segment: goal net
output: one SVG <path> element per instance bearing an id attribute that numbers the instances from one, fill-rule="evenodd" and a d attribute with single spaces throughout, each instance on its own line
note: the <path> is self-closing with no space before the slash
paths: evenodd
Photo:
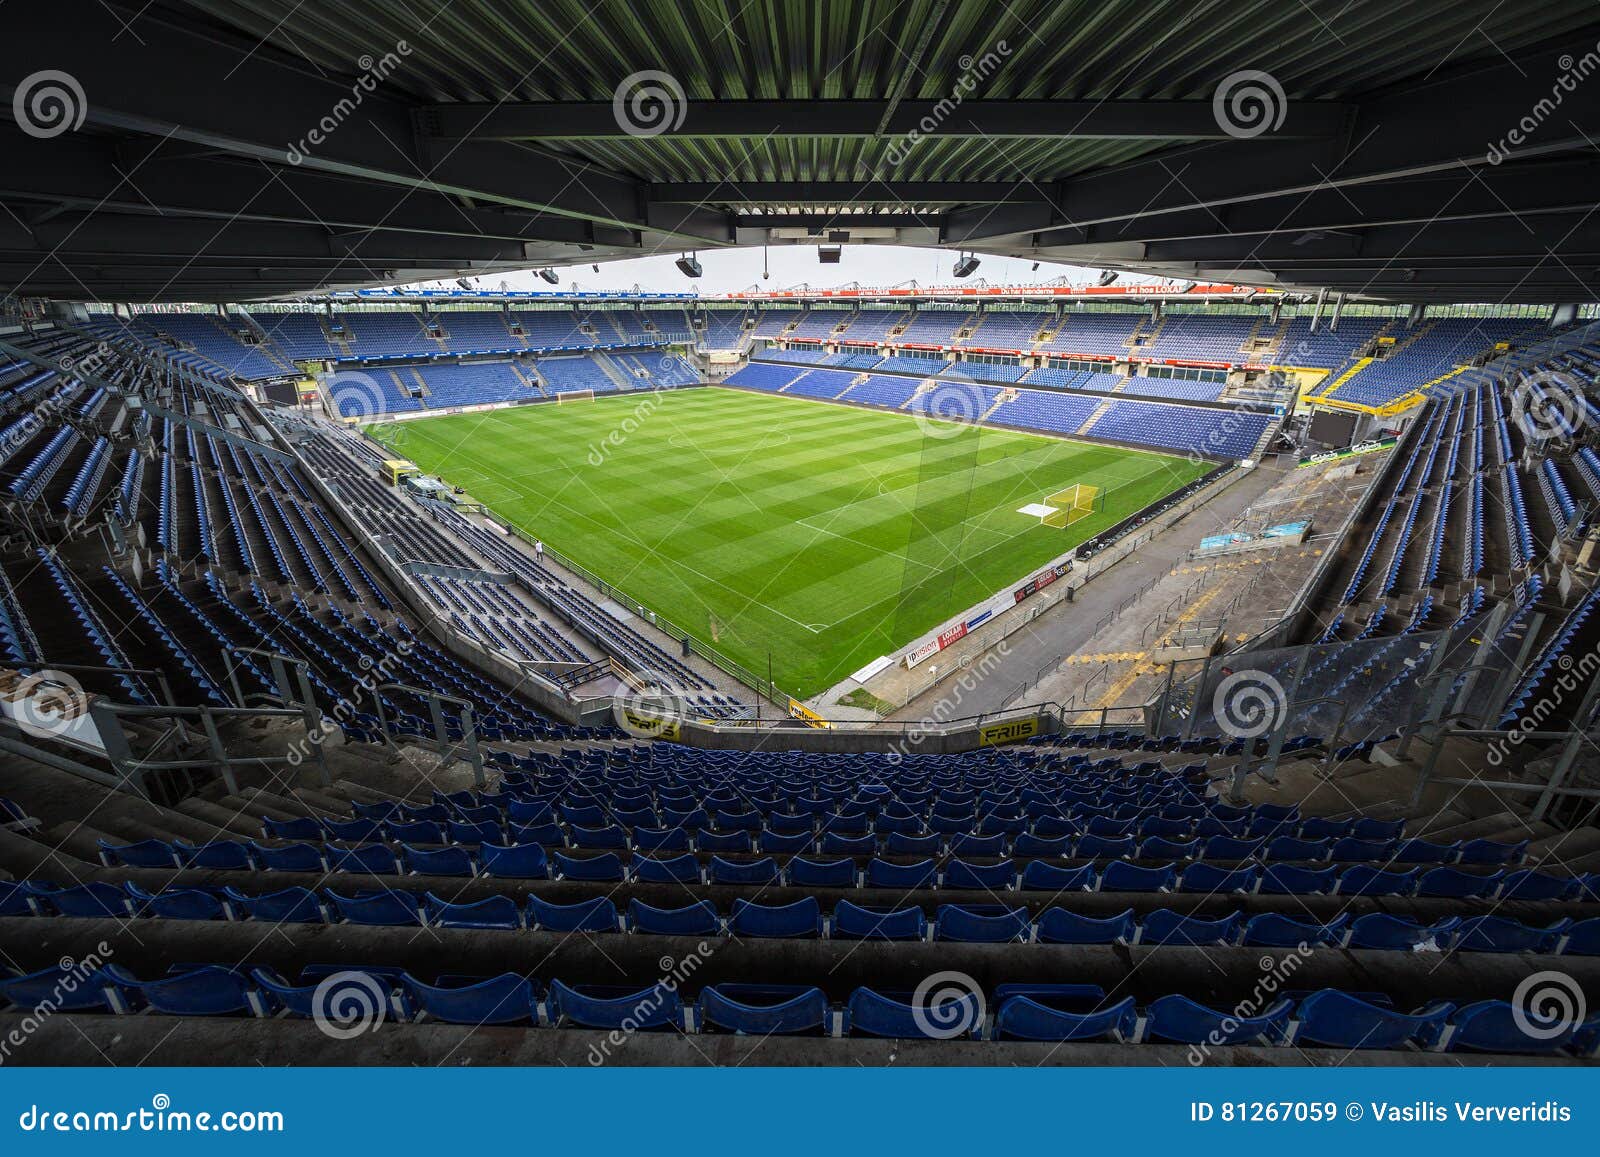
<path id="1" fill-rule="evenodd" d="M 594 400 L 596 392 L 592 389 L 576 389 L 574 390 L 558 391 L 555 396 L 558 405 L 570 402 Z"/>
<path id="2" fill-rule="evenodd" d="M 1060 528 L 1069 526 L 1082 519 L 1103 509 L 1103 492 L 1101 487 L 1083 484 L 1074 485 L 1050 495 L 1044 500 L 1044 504 L 1053 508 L 1050 513 L 1041 516 L 1042 525 Z"/>

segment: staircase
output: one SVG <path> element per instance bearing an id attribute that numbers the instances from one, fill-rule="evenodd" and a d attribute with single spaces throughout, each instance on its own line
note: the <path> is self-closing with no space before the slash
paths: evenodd
<path id="1" fill-rule="evenodd" d="M 319 323 L 323 330 L 324 335 L 329 344 L 347 357 L 353 356 L 353 351 L 346 337 L 335 336 L 328 327 L 327 320 L 324 315 L 319 315 Z"/>
<path id="2" fill-rule="evenodd" d="M 1328 385 L 1319 390 L 1318 396 L 1325 397 L 1331 394 L 1374 361 L 1371 357 L 1356 358 L 1353 364 Z"/>
<path id="3" fill-rule="evenodd" d="M 808 376 L 811 371 L 808 369 L 798 375 L 784 386 L 780 388 L 779 393 L 786 393 L 796 384 L 803 379 Z M 852 382 L 852 385 L 856 383 Z"/>
<path id="4" fill-rule="evenodd" d="M 619 340 L 628 341 L 629 335 L 617 320 L 617 311 L 613 310 L 598 311 L 606 318 L 606 324 Z"/>
<path id="5" fill-rule="evenodd" d="M 1138 352 L 1155 341 L 1164 327 L 1167 315 L 1162 314 L 1150 328 L 1146 328 L 1151 319 L 1147 317 L 1136 326 L 1123 345 L 1132 352 Z"/>
<path id="6" fill-rule="evenodd" d="M 507 363 L 522 383 L 535 393 L 545 394 L 531 367 L 525 367 L 513 359 Z"/>
<path id="7" fill-rule="evenodd" d="M 523 348 L 528 348 L 525 334 L 520 335 L 512 334 L 510 327 L 511 324 L 510 313 L 502 311 L 501 316 L 502 323 L 506 326 L 507 335 L 510 341 L 515 343 Z"/>
<path id="8" fill-rule="evenodd" d="M 625 375 L 608 356 L 601 353 L 593 353 L 591 358 L 614 384 L 621 390 L 625 391 L 639 388 L 637 380 L 630 374 Z"/>
<path id="9" fill-rule="evenodd" d="M 995 402 L 990 407 L 977 417 L 976 422 L 980 424 L 988 420 L 993 413 L 1006 403 L 1015 400 L 1018 395 L 1019 391 L 1010 387 L 1001 391 Z"/>
<path id="10" fill-rule="evenodd" d="M 230 316 L 238 318 L 244 326 L 256 335 L 257 341 L 253 348 L 288 373 L 297 373 L 296 367 L 276 349 L 259 323 L 245 311 Z M 228 328 L 220 317 L 211 317 L 212 322 L 218 330 L 231 338 L 235 336 L 233 331 Z"/>
<path id="11" fill-rule="evenodd" d="M 913 400 L 937 388 L 939 384 L 938 380 L 934 378 L 927 378 L 920 383 L 916 389 L 898 409 L 903 410 L 909 409 Z"/>
<path id="12" fill-rule="evenodd" d="M 1074 433 L 1082 435 L 1088 432 L 1104 414 L 1108 412 L 1115 403 L 1109 399 L 1101 402 L 1085 421 Z"/>

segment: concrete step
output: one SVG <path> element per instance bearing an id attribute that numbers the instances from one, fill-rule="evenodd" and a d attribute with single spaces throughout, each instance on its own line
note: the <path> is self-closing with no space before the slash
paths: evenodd
<path id="1" fill-rule="evenodd" d="M 230 839 L 251 839 L 261 837 L 260 823 L 253 817 L 240 813 L 236 807 L 194 799 L 189 799 L 180 802 L 175 809 L 202 823 L 208 831 L 207 840 Z"/>
<path id="2" fill-rule="evenodd" d="M 243 795 L 223 797 L 219 802 L 222 806 L 234 809 L 249 816 L 286 821 L 309 816 L 310 810 L 293 802 L 257 789 L 248 797 Z"/>
<path id="3" fill-rule="evenodd" d="M 91 864 L 99 863 L 99 838 L 109 838 L 107 834 L 79 822 L 57 824 L 47 831 L 42 842 L 51 848 L 63 851 L 68 855 Z"/>
<path id="4" fill-rule="evenodd" d="M 1600 829 L 1589 827 L 1562 832 L 1536 839 L 1529 845 L 1528 856 L 1531 862 L 1560 865 L 1568 862 L 1574 857 L 1600 851 Z"/>
<path id="5" fill-rule="evenodd" d="M 1500 833 L 1519 828 L 1520 822 L 1516 816 L 1508 811 L 1452 824 L 1444 827 L 1419 829 L 1417 834 L 1435 842 L 1446 842 L 1479 838 L 1499 838 Z"/>

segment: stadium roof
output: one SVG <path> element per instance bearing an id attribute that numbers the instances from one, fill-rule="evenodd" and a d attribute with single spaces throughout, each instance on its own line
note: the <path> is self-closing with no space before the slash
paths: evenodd
<path id="1" fill-rule="evenodd" d="M 421 0 L 161 0 L 96 4 L 33 3 L 8 9 L 0 81 L 10 120 L 0 120 L 7 161 L 0 187 L 0 287 L 25 295 L 118 300 L 233 300 L 722 246 L 841 241 L 939 246 L 1211 280 L 1347 291 L 1408 301 L 1593 301 L 1600 278 L 1600 45 L 1600 10 L 1589 0 L 1460 0 L 1153 3 L 1148 0 Z"/>

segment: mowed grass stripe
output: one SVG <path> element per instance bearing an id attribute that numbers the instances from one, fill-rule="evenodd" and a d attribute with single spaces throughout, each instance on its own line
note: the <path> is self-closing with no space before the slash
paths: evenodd
<path id="1" fill-rule="evenodd" d="M 1077 543 L 1205 472 L 1206 466 L 1185 459 L 986 427 L 936 427 L 932 437 L 911 414 L 868 410 L 806 399 L 719 389 L 702 389 L 383 424 L 372 430 L 400 453 L 485 502 L 499 517 L 544 540 L 643 604 L 753 670 L 765 671 L 769 652 L 779 684 L 805 698 L 1033 571 Z M 1016 510 L 1076 481 L 1105 488 L 1105 510 L 1064 530 L 1044 527 Z"/>

